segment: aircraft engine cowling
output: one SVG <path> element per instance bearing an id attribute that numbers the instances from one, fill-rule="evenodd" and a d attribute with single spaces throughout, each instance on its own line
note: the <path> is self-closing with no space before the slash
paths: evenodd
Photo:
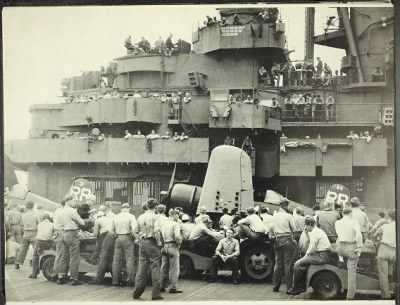
<path id="1" fill-rule="evenodd" d="M 178 207 L 182 207 L 185 213 L 191 215 L 195 215 L 200 198 L 200 196 L 202 189 L 201 187 L 191 185 L 183 184 L 175 184 L 171 192 L 170 206 L 171 208 Z"/>

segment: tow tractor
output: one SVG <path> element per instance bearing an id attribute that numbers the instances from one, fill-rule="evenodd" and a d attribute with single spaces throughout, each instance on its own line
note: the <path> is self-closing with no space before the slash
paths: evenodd
<path id="1" fill-rule="evenodd" d="M 84 236 L 80 236 L 80 257 L 79 272 L 80 276 L 90 273 L 95 274 L 97 270 L 97 265 L 92 261 L 91 256 L 95 253 L 96 243 L 96 239 L 93 237 Z M 55 257 L 55 247 L 53 244 L 53 248 L 44 251 L 40 257 L 39 264 L 40 270 L 42 270 L 43 275 L 47 280 L 51 279 Z M 111 263 L 110 265 L 107 271 L 111 271 Z"/>
<path id="2" fill-rule="evenodd" d="M 319 299 L 334 299 L 339 297 L 341 293 L 347 290 L 348 286 L 348 275 L 346 263 L 335 260 L 331 264 L 317 265 L 311 265 L 308 270 L 306 283 L 307 287 L 312 287 L 314 292 Z M 376 257 L 377 250 L 372 242 L 364 245 L 358 262 L 356 280 L 356 292 L 369 295 L 379 295 L 381 291 L 380 290 L 379 280 Z M 393 294 L 396 285 L 395 270 L 392 270 L 394 274 L 389 276 L 389 280 L 390 288 Z M 336 254 L 336 244 L 332 244 L 332 252 Z"/>

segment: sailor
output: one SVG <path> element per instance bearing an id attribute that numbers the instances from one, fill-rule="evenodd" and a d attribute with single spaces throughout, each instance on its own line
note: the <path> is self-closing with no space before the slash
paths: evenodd
<path id="1" fill-rule="evenodd" d="M 299 242 L 300 237 L 305 228 L 305 218 L 302 214 L 303 212 L 301 208 L 296 208 L 294 212 L 293 213 L 293 217 L 296 228 L 294 234 L 294 239 L 297 241 L 295 242 Z"/>
<path id="2" fill-rule="evenodd" d="M 234 14 L 233 23 L 233 25 L 242 25 L 242 23 L 238 14 Z"/>
<path id="3" fill-rule="evenodd" d="M 138 225 L 134 236 L 139 240 L 139 260 L 138 269 L 135 281 L 135 288 L 133 294 L 133 299 L 139 299 L 143 293 L 147 284 L 148 269 L 151 268 L 151 276 L 153 289 L 152 292 L 152 300 L 160 300 L 164 298 L 160 294 L 160 266 L 161 254 L 160 250 L 162 245 L 161 238 L 159 218 L 155 212 L 155 209 L 158 203 L 155 199 L 151 198 L 147 201 L 147 209 L 144 214 L 140 215 L 138 219 Z"/>
<path id="4" fill-rule="evenodd" d="M 160 135 L 158 134 L 156 134 L 155 130 L 151 130 L 151 133 L 150 134 L 146 136 L 146 138 L 152 140 L 161 138 L 160 137 Z"/>
<path id="5" fill-rule="evenodd" d="M 128 51 L 128 53 L 134 49 L 134 46 L 133 46 L 131 38 L 132 38 L 130 34 L 127 39 L 125 41 L 124 45 L 125 47 Z"/>
<path id="6" fill-rule="evenodd" d="M 94 223 L 93 234 L 93 235 L 96 239 L 96 250 L 93 256 L 92 257 L 93 263 L 97 264 L 100 254 L 103 242 L 108 233 L 111 226 L 112 220 L 112 218 L 106 216 L 104 212 L 105 211 L 100 211 L 97 213 L 97 217 Z"/>
<path id="7" fill-rule="evenodd" d="M 182 132 L 180 136 L 179 135 L 179 140 L 184 141 L 184 140 L 188 140 L 189 137 L 184 133 L 186 132 Z"/>
<path id="8" fill-rule="evenodd" d="M 246 136 L 242 143 L 241 149 L 245 151 L 249 156 L 254 149 L 254 147 L 251 140 L 250 136 Z"/>
<path id="9" fill-rule="evenodd" d="M 168 218 L 165 213 L 166 213 L 166 206 L 164 204 L 160 204 L 156 207 L 155 211 L 158 216 L 160 225 L 162 229 L 162 225 L 168 220 Z"/>
<path id="10" fill-rule="evenodd" d="M 368 230 L 369 232 L 370 222 L 367 215 L 367 214 L 360 209 L 360 201 L 358 197 L 355 197 L 351 198 L 350 203 L 353 209 L 352 212 L 352 218 L 356 220 L 358 223 L 360 227 L 361 233 L 363 238 L 363 242 L 365 242 L 367 238 Z"/>
<path id="11" fill-rule="evenodd" d="M 232 225 L 232 216 L 228 214 L 228 210 L 227 208 L 223 208 L 222 213 L 223 211 L 223 215 L 221 217 L 219 221 L 219 227 L 222 228 L 230 228 Z"/>
<path id="12" fill-rule="evenodd" d="M 22 222 L 22 214 L 18 209 L 18 205 L 15 204 L 11 210 L 7 212 L 7 216 L 5 213 L 5 223 L 7 224 L 8 230 L 8 231 L 14 239 L 14 241 L 20 244 L 22 240 L 22 226 L 21 228 Z"/>
<path id="13" fill-rule="evenodd" d="M 143 139 L 146 137 L 143 135 L 142 135 L 140 130 L 139 129 L 135 135 L 133 135 L 133 139 L 134 138 L 140 139 L 138 138 Z"/>
<path id="14" fill-rule="evenodd" d="M 332 96 L 328 96 L 325 102 L 325 119 L 326 121 L 333 120 L 334 118 L 334 107 L 335 101 L 333 97 Z"/>
<path id="15" fill-rule="evenodd" d="M 217 282 L 217 274 L 219 266 L 229 264 L 232 266 L 232 278 L 233 284 L 239 284 L 239 262 L 240 248 L 239 241 L 233 237 L 234 231 L 232 228 L 226 229 L 226 237 L 220 240 L 216 249 L 215 254 L 212 258 L 212 264 L 211 277 L 209 282 Z"/>
<path id="16" fill-rule="evenodd" d="M 246 209 L 247 211 L 248 216 L 240 220 L 238 223 L 240 227 L 239 230 L 239 236 L 241 239 L 245 238 L 256 239 L 261 238 L 266 235 L 265 234 L 265 227 L 263 221 L 255 212 L 255 208 L 251 207 L 250 207 Z"/>
<path id="17" fill-rule="evenodd" d="M 243 102 L 243 103 L 248 104 L 253 104 L 254 101 L 253 100 L 251 97 L 251 95 L 247 95 L 247 97 Z"/>
<path id="18" fill-rule="evenodd" d="M 292 287 L 293 273 L 293 261 L 297 246 L 295 241 L 293 238 L 293 234 L 296 229 L 292 214 L 288 214 L 288 206 L 289 202 L 286 200 L 281 201 L 279 210 L 274 215 L 274 217 L 270 231 L 275 237 L 275 242 L 274 246 L 275 254 L 275 264 L 273 278 L 273 291 L 278 292 L 280 288 L 282 280 L 282 276 L 285 274 L 287 290 Z"/>
<path id="19" fill-rule="evenodd" d="M 163 221 L 161 228 L 161 232 L 163 240 L 162 258 L 161 269 L 161 292 L 164 292 L 168 285 L 168 280 L 170 285 L 169 293 L 182 293 L 182 291 L 178 289 L 177 284 L 179 276 L 180 268 L 180 264 L 179 260 L 180 256 L 179 251 L 182 241 L 181 232 L 181 228 L 178 222 L 179 217 L 179 213 L 173 209 L 169 209 L 169 218 Z"/>
<path id="20" fill-rule="evenodd" d="M 189 92 L 185 92 L 185 96 L 183 98 L 184 103 L 189 103 L 191 100 L 192 99 L 190 94 Z"/>
<path id="21" fill-rule="evenodd" d="M 334 203 L 330 204 L 329 203 L 325 203 L 325 208 L 321 211 L 319 211 L 317 218 L 317 223 L 320 228 L 326 233 L 331 243 L 335 243 L 337 239 L 337 236 L 335 228 L 335 223 L 341 218 L 339 213 L 334 207 Z"/>
<path id="22" fill-rule="evenodd" d="M 322 112 L 322 106 L 324 103 L 324 102 L 323 98 L 319 95 L 315 95 L 313 98 L 312 103 L 312 114 L 311 112 L 312 117 L 312 121 L 316 121 L 314 120 L 320 121 Z"/>
<path id="23" fill-rule="evenodd" d="M 44 210 L 43 209 L 42 205 L 38 204 L 36 204 L 36 212 L 38 216 L 40 221 L 42 221 L 45 214 L 46 214 Z"/>
<path id="24" fill-rule="evenodd" d="M 128 131 L 130 130 L 125 130 L 124 134 L 125 133 L 124 139 L 127 140 L 131 138 L 132 138 L 132 134 Z"/>
<path id="25" fill-rule="evenodd" d="M 173 139 L 176 141 L 180 140 L 180 136 L 179 136 L 178 132 L 174 132 Z"/>
<path id="26" fill-rule="evenodd" d="M 306 283 L 305 275 L 307 270 L 310 265 L 320 265 L 325 264 L 329 262 L 329 253 L 331 246 L 328 237 L 325 232 L 317 227 L 315 221 L 313 217 L 306 217 L 305 222 L 306 230 L 308 234 L 309 240 L 309 245 L 307 250 L 305 256 L 298 260 L 294 263 L 293 286 L 286 292 L 291 295 L 297 295 L 301 293 L 306 291 L 305 283 Z"/>
<path id="27" fill-rule="evenodd" d="M 61 206 L 54 211 L 53 216 L 54 233 L 53 238 L 55 246 L 55 250 L 56 250 L 54 263 L 52 272 L 51 277 L 51 281 L 56 282 L 57 280 L 58 274 L 60 271 L 60 263 L 62 255 L 68 255 L 67 261 L 69 258 L 69 253 L 62 251 L 63 233 L 64 225 L 60 216 L 61 216 L 64 207 L 67 201 L 72 200 L 72 197 L 67 197 L 61 201 Z"/>
<path id="28" fill-rule="evenodd" d="M 325 86 L 330 85 L 332 82 L 332 71 L 331 69 L 327 63 L 324 63 L 323 67 L 324 73 L 323 81 Z"/>
<path id="29" fill-rule="evenodd" d="M 372 83 L 373 82 L 381 82 L 385 81 L 384 73 L 383 72 L 379 66 L 375 68 L 375 69 L 371 74 Z"/>
<path id="30" fill-rule="evenodd" d="M 304 118 L 305 97 L 301 94 L 299 94 L 296 103 L 297 113 L 297 117 L 301 120 L 305 119 Z"/>
<path id="31" fill-rule="evenodd" d="M 183 214 L 181 219 L 182 223 L 180 224 L 181 228 L 181 235 L 183 240 L 189 240 L 190 235 L 196 225 L 196 224 L 189 222 L 190 218 L 187 214 Z"/>
<path id="32" fill-rule="evenodd" d="M 23 234 L 22 241 L 22 245 L 17 259 L 15 263 L 15 269 L 19 269 L 24 262 L 30 245 L 34 247 L 36 239 L 37 231 L 37 227 L 40 221 L 39 217 L 35 211 L 33 210 L 34 206 L 34 202 L 28 201 L 26 204 L 26 212 L 22 216 Z"/>
<path id="33" fill-rule="evenodd" d="M 200 223 L 203 215 L 207 215 L 207 208 L 205 206 L 201 206 L 199 210 L 199 215 L 195 218 L 194 223 Z"/>
<path id="34" fill-rule="evenodd" d="M 211 229 L 212 222 L 210 218 L 207 214 L 201 214 L 199 221 L 195 226 L 190 234 L 189 238 L 192 242 L 191 243 L 191 247 L 195 253 L 202 254 L 206 256 L 213 253 L 218 241 L 224 237 L 220 233 L 215 231 Z"/>
<path id="35" fill-rule="evenodd" d="M 51 248 L 53 241 L 54 226 L 49 215 L 45 213 L 43 216 L 43 220 L 38 224 L 37 228 L 38 228 L 35 245 L 34 250 L 32 266 L 32 272 L 29 278 L 36 279 L 39 272 L 39 255 L 43 254 L 43 250 L 47 250 Z"/>
<path id="36" fill-rule="evenodd" d="M 222 17 L 220 21 L 220 26 L 222 27 L 227 26 L 226 19 L 226 17 Z"/>
<path id="37" fill-rule="evenodd" d="M 286 117 L 288 121 L 292 121 L 294 118 L 294 109 L 293 100 L 290 95 L 284 99 L 285 109 L 285 117 Z"/>
<path id="38" fill-rule="evenodd" d="M 66 281 L 65 275 L 66 276 L 69 264 L 70 277 L 72 280 L 71 285 L 80 285 L 83 283 L 78 280 L 79 273 L 80 255 L 80 243 L 78 235 L 79 228 L 82 226 L 85 226 L 85 222 L 79 215 L 77 211 L 78 206 L 78 202 L 75 200 L 71 200 L 66 203 L 66 205 L 60 213 L 60 218 L 64 228 L 62 247 L 62 251 L 69 252 L 69 261 L 67 256 L 63 254 L 60 260 L 60 269 L 59 277 L 57 283 L 60 284 L 64 284 Z"/>
<path id="39" fill-rule="evenodd" d="M 388 219 L 386 219 L 385 214 L 383 211 L 378 212 L 379 218 L 375 223 L 369 232 L 369 234 L 373 237 L 375 241 L 379 241 L 379 236 L 375 234 L 379 231 L 378 230 L 382 227 L 382 225 L 389 223 Z"/>
<path id="40" fill-rule="evenodd" d="M 224 141 L 224 145 L 233 145 L 234 147 L 234 139 L 232 138 L 228 135 L 228 137 L 227 135 Z"/>
<path id="41" fill-rule="evenodd" d="M 269 232 L 270 228 L 271 224 L 272 226 L 273 216 L 269 214 L 269 210 L 268 207 L 264 206 L 261 206 L 260 211 L 260 217 L 262 220 L 265 228 L 265 232 Z"/>
<path id="42" fill-rule="evenodd" d="M 164 42 L 161 36 L 160 35 L 158 39 L 155 43 L 155 46 L 157 53 L 161 54 L 163 50 L 164 46 Z"/>
<path id="43" fill-rule="evenodd" d="M 318 57 L 316 58 L 317 62 L 316 67 L 316 72 L 318 77 L 322 77 L 321 76 L 323 69 L 323 63 L 320 57 Z"/>
<path id="44" fill-rule="evenodd" d="M 377 257 L 378 265 L 381 294 L 381 299 L 390 299 L 389 286 L 389 282 L 388 278 L 390 273 L 392 273 L 394 264 L 396 263 L 396 228 L 395 219 L 396 215 L 394 210 L 389 212 L 389 222 L 382 225 L 377 232 L 377 235 L 380 235 L 380 245 L 378 249 Z"/>
<path id="45" fill-rule="evenodd" d="M 89 282 L 91 284 L 103 284 L 105 273 L 110 269 L 110 263 L 113 259 L 114 253 L 115 237 L 110 231 L 113 218 L 121 212 L 121 203 L 116 201 L 111 202 L 106 202 L 106 206 L 110 203 L 110 211 L 105 217 L 110 218 L 105 221 L 109 223 L 108 231 L 102 243 L 100 253 L 100 257 L 99 261 L 96 275 L 95 279 Z"/>
<path id="46" fill-rule="evenodd" d="M 363 245 L 362 235 L 359 224 L 356 220 L 352 218 L 352 209 L 349 207 L 344 207 L 343 212 L 343 218 L 335 223 L 335 227 L 338 238 L 336 243 L 337 245 L 337 253 L 341 256 L 347 258 L 347 268 L 348 280 L 347 278 L 348 287 L 346 299 L 350 300 L 354 298 L 356 290 L 356 284 L 357 266 Z"/>
<path id="47" fill-rule="evenodd" d="M 280 69 L 280 65 L 278 63 L 274 62 L 273 63 L 270 70 L 270 78 L 271 86 L 279 86 Z"/>
<path id="48" fill-rule="evenodd" d="M 172 55 L 172 52 L 174 48 L 174 44 L 172 42 L 172 34 L 170 34 L 166 40 L 165 43 L 166 50 L 165 51 L 165 55 L 170 56 Z"/>
<path id="49" fill-rule="evenodd" d="M 352 130 L 350 130 L 349 133 L 346 138 L 354 140 L 356 139 L 360 139 L 359 138 L 358 134 L 354 133 L 354 131 Z"/>
<path id="50" fill-rule="evenodd" d="M 122 261 L 124 261 L 127 272 L 127 282 L 128 286 L 134 286 L 134 276 L 135 270 L 133 270 L 134 266 L 134 233 L 137 227 L 136 217 L 130 213 L 130 208 L 129 203 L 123 203 L 121 212 L 112 219 L 110 231 L 112 235 L 116 235 L 112 268 L 112 286 L 120 286 L 120 277 Z"/>
<path id="51" fill-rule="evenodd" d="M 150 51 L 151 47 L 151 46 L 148 40 L 144 39 L 146 38 L 142 36 L 141 39 L 142 40 L 138 43 L 138 47 L 144 50 L 144 52 L 148 53 Z"/>
<path id="52" fill-rule="evenodd" d="M 169 131 L 166 131 L 164 135 L 161 136 L 161 139 L 170 139 L 171 138 L 170 133 Z"/>

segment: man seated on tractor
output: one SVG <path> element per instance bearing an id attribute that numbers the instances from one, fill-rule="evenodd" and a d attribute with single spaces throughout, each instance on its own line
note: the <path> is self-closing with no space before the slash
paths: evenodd
<path id="1" fill-rule="evenodd" d="M 240 226 L 239 233 L 239 237 L 242 239 L 247 238 L 254 239 L 258 239 L 264 237 L 265 237 L 266 230 L 262 219 L 255 213 L 255 209 L 253 207 L 249 207 L 248 209 L 247 207 L 247 212 L 248 216 L 238 221 L 238 223 Z"/>
<path id="2" fill-rule="evenodd" d="M 287 293 L 291 295 L 297 295 L 301 293 L 306 291 L 305 284 L 305 277 L 307 269 L 311 265 L 320 265 L 324 264 L 329 263 L 329 254 L 331 247 L 328 237 L 324 231 L 317 227 L 315 219 L 311 217 L 306 217 L 305 222 L 306 228 L 310 242 L 305 256 L 298 260 L 296 262 L 294 266 L 293 285 L 291 289 L 289 289 Z"/>
<path id="3" fill-rule="evenodd" d="M 209 226 L 212 222 L 208 215 L 202 215 L 200 221 L 200 222 L 196 224 L 191 233 L 189 239 L 191 242 L 191 250 L 195 253 L 200 255 L 207 256 L 211 257 L 213 252 L 217 245 L 218 241 L 222 239 L 223 235 L 209 228 Z"/>
<path id="4" fill-rule="evenodd" d="M 233 237 L 234 230 L 229 227 L 226 231 L 226 238 L 220 240 L 216 249 L 215 254 L 212 258 L 212 262 L 211 277 L 209 282 L 217 282 L 217 276 L 218 268 L 226 264 L 230 264 L 232 267 L 232 276 L 233 284 L 238 284 L 239 276 L 239 264 L 240 246 L 238 240 Z"/>

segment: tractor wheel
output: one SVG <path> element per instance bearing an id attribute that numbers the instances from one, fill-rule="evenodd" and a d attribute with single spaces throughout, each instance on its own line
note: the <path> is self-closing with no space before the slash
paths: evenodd
<path id="1" fill-rule="evenodd" d="M 273 273 L 274 259 L 273 253 L 269 247 L 261 245 L 253 245 L 255 246 L 250 246 L 246 249 L 242 259 L 242 271 L 249 279 L 257 281 L 263 281 L 271 277 Z"/>
<path id="2" fill-rule="evenodd" d="M 315 293 L 322 299 L 332 299 L 338 296 L 341 290 L 341 283 L 338 277 L 333 272 L 327 271 L 322 271 L 313 276 L 311 283 L 311 285 Z"/>
<path id="3" fill-rule="evenodd" d="M 192 260 L 188 256 L 184 255 L 182 256 L 180 256 L 180 277 L 185 278 L 191 277 L 194 273 L 194 269 Z"/>
<path id="4" fill-rule="evenodd" d="M 46 279 L 50 281 L 51 279 L 51 275 L 52 275 L 55 258 L 55 257 L 51 255 L 46 257 L 45 257 L 43 262 L 42 263 L 42 268 L 41 266 L 42 272 L 42 273 Z"/>

